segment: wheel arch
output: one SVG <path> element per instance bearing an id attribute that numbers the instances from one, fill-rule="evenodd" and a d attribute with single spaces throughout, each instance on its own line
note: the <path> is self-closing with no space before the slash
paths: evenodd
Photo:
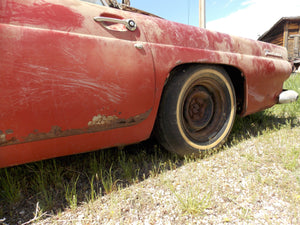
<path id="1" fill-rule="evenodd" d="M 191 63 L 185 63 L 187 64 L 182 64 L 175 67 L 171 70 L 165 82 L 164 87 L 165 89 L 166 84 L 170 81 L 175 74 L 188 68 L 188 67 L 195 66 L 203 65 L 204 66 L 218 66 L 224 69 L 227 73 L 230 78 L 232 83 L 234 87 L 236 97 L 237 109 L 237 114 L 241 115 L 244 110 L 245 110 L 246 106 L 246 81 L 242 71 L 234 66 L 221 64 L 211 64 Z"/>
<path id="2" fill-rule="evenodd" d="M 158 111 L 153 132 L 154 136 L 164 148 L 181 156 L 192 154 L 200 154 L 217 148 L 225 142 L 232 128 L 237 110 L 236 100 L 242 98 L 235 95 L 235 88 L 237 88 L 237 94 L 241 93 L 238 87 L 242 79 L 237 78 L 242 75 L 237 70 L 233 68 L 215 64 L 191 63 L 177 65 L 169 72 L 163 88 Z"/>

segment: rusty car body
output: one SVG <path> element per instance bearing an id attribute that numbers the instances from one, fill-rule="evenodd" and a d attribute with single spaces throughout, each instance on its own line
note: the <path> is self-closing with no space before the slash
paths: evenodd
<path id="1" fill-rule="evenodd" d="M 164 147 L 181 155 L 206 151 L 222 144 L 230 132 L 236 113 L 243 116 L 260 111 L 278 103 L 284 81 L 290 76 L 291 66 L 287 61 L 287 50 L 279 46 L 229 35 L 169 21 L 155 16 L 108 7 L 77 0 L 1 0 L 0 8 L 0 168 L 51 158 L 140 142 L 149 138 L 154 129 Z"/>

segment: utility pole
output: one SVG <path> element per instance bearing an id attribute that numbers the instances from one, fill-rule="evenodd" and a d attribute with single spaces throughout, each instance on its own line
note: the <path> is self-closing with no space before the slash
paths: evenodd
<path id="1" fill-rule="evenodd" d="M 206 27 L 205 14 L 206 13 L 205 10 L 206 12 L 205 7 L 205 0 L 199 0 L 199 25 L 201 28 L 205 28 Z"/>

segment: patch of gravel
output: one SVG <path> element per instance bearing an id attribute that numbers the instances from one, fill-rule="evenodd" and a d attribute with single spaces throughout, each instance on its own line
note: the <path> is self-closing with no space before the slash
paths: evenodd
<path id="1" fill-rule="evenodd" d="M 284 129 L 262 137 L 252 138 L 233 147 L 202 160 L 191 161 L 176 170 L 168 171 L 139 183 L 131 185 L 127 188 L 117 191 L 99 198 L 93 202 L 85 203 L 73 210 L 68 209 L 58 215 L 36 222 L 36 224 L 169 224 L 300 224 L 300 163 L 298 158 L 298 167 L 294 170 L 287 170 L 284 166 L 282 155 L 288 148 L 300 149 L 299 138 L 300 128 Z"/>

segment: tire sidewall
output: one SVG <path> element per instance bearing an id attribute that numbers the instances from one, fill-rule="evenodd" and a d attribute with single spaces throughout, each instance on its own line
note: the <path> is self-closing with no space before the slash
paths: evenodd
<path id="1" fill-rule="evenodd" d="M 176 105 L 176 121 L 178 133 L 178 139 L 183 139 L 177 141 L 180 143 L 184 143 L 186 146 L 182 148 L 187 148 L 196 153 L 195 150 L 199 150 L 201 151 L 215 148 L 224 142 L 229 134 L 231 130 L 232 126 L 234 122 L 236 110 L 236 105 L 235 94 L 233 86 L 226 72 L 222 68 L 216 67 L 205 67 L 196 67 L 190 70 L 184 74 L 182 85 L 179 89 Z M 186 94 L 192 84 L 196 81 L 208 77 L 214 79 L 218 82 L 222 82 L 222 85 L 225 85 L 226 91 L 228 91 L 230 107 L 230 111 L 229 116 L 226 120 L 223 127 L 219 130 L 214 138 L 208 143 L 204 145 L 197 143 L 189 138 L 185 131 L 183 124 L 182 117 L 182 106 L 184 103 L 186 96 Z"/>

